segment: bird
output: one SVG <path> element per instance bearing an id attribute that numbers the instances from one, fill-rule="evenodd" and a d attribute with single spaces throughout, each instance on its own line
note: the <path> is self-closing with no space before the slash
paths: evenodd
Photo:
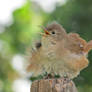
<path id="1" fill-rule="evenodd" d="M 41 33 L 41 40 L 35 44 L 34 48 L 35 48 L 32 52 L 31 50 L 30 56 L 28 60 L 29 63 L 27 67 L 27 71 L 32 73 L 32 76 L 37 76 L 45 73 L 46 72 L 49 76 L 49 74 L 53 76 L 56 75 L 60 75 L 60 77 L 62 77 L 66 76 L 71 79 L 75 78 L 76 77 L 80 74 L 80 71 L 87 67 L 89 63 L 88 58 L 87 60 L 88 53 L 92 48 L 92 40 L 88 42 L 84 40 L 84 39 L 79 36 L 79 34 L 75 33 L 67 33 L 63 26 L 56 22 L 52 22 L 52 23 L 47 25 L 46 27 L 42 27 L 43 31 L 43 33 Z"/>

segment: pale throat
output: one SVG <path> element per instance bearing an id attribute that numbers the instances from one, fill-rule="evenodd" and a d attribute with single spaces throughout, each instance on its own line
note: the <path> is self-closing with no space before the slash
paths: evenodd
<path id="1" fill-rule="evenodd" d="M 51 37 L 42 37 L 42 44 L 44 48 L 48 48 L 52 47 L 56 45 L 56 41 Z"/>
<path id="2" fill-rule="evenodd" d="M 42 37 L 42 47 L 43 45 L 42 50 L 43 51 L 45 56 L 51 59 L 53 59 L 53 56 L 55 59 L 55 54 L 56 46 L 56 42 L 51 38 L 53 37 Z"/>

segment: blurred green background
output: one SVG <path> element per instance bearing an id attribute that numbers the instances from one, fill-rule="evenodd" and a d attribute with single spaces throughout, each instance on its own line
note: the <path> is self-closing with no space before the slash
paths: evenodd
<path id="1" fill-rule="evenodd" d="M 67 0 L 63 5 L 62 3 L 60 4 L 57 3 L 53 6 L 55 6 L 55 10 L 54 8 L 53 11 L 46 12 L 48 11 L 44 11 L 40 5 L 32 1 L 28 0 L 26 0 L 26 3 L 21 6 L 21 7 L 14 10 L 12 14 L 13 19 L 13 23 L 12 24 L 8 26 L 6 24 L 2 24 L 0 21 L 0 92 L 17 92 L 19 91 L 14 91 L 12 87 L 14 80 L 20 76 L 22 74 L 19 72 L 13 67 L 12 62 L 14 56 L 18 55 L 25 56 L 25 54 L 27 47 L 33 42 L 31 41 L 37 37 L 37 32 L 42 31 L 39 26 L 40 25 L 45 25 L 51 23 L 52 21 L 56 21 L 61 24 L 63 25 L 67 32 L 75 32 L 79 33 L 81 37 L 85 39 L 87 41 L 92 40 L 92 0 Z M 76 78 L 74 80 L 79 91 L 80 92 L 92 92 L 92 51 L 90 51 L 89 54 L 88 58 L 90 62 L 88 67 L 82 71 L 81 70 L 81 74 Z M 2 32 L 2 27 L 5 30 L 3 31 Z M 20 62 L 21 61 L 17 61 L 15 62 Z M 18 63 L 14 63 L 16 64 Z"/>

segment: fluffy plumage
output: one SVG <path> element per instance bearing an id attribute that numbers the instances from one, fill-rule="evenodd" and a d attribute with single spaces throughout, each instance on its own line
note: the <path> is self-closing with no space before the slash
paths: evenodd
<path id="1" fill-rule="evenodd" d="M 29 63 L 30 61 L 28 68 L 27 66 L 27 70 L 30 72 L 33 72 L 33 76 L 37 76 L 44 73 L 45 72 L 52 74 L 58 74 L 62 77 L 66 75 L 67 76 L 70 78 L 74 78 L 75 77 L 79 74 L 81 70 L 88 66 L 88 61 L 87 56 L 88 52 L 92 49 L 92 41 L 88 42 L 88 43 L 84 40 L 76 33 L 66 33 L 65 29 L 59 24 L 57 23 L 53 23 L 49 25 L 46 28 L 46 29 L 49 33 L 49 35 L 44 33 L 46 36 L 42 36 L 41 42 L 35 47 L 37 47 L 37 51 L 33 52 L 31 58 L 30 56 Z"/>

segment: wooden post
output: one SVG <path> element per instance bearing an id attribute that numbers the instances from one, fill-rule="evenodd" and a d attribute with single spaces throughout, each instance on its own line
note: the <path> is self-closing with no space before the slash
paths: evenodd
<path id="1" fill-rule="evenodd" d="M 33 82 L 31 86 L 31 91 L 29 92 L 77 92 L 77 90 L 75 86 L 75 85 L 72 80 L 70 80 L 67 78 L 61 78 L 57 79 L 44 79 L 36 81 Z"/>

